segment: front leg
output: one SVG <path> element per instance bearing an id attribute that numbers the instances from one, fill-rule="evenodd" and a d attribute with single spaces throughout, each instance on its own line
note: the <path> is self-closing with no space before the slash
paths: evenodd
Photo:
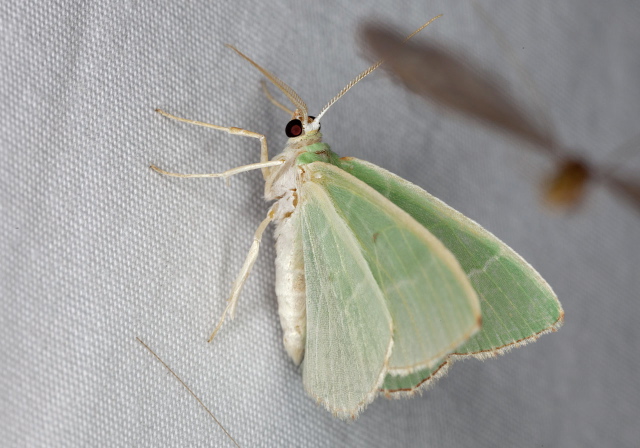
<path id="1" fill-rule="evenodd" d="M 157 112 L 164 116 L 178 121 L 222 131 L 234 135 L 239 135 L 259 139 L 261 146 L 261 154 L 260 163 L 265 165 L 255 167 L 257 168 L 261 168 L 263 176 L 265 180 L 269 177 L 271 165 L 266 164 L 269 160 L 266 137 L 262 134 L 247 130 L 235 127 L 224 127 L 189 119 L 182 118 L 168 113 L 160 109 L 156 109 Z M 217 177 L 215 176 L 200 176 L 203 177 Z M 196 177 L 198 176 L 185 176 L 187 177 Z M 186 177 L 184 176 L 177 176 L 180 177 Z"/>

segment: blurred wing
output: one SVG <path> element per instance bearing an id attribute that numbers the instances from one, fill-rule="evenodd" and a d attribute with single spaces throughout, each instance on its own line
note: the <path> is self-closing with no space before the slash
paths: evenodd
<path id="1" fill-rule="evenodd" d="M 357 241 L 358 249 L 366 262 L 387 304 L 394 326 L 394 345 L 388 368 L 391 375 L 405 374 L 421 369 L 433 367 L 436 362 L 459 346 L 478 330 L 480 325 L 480 308 L 476 293 L 455 258 L 437 238 L 405 212 L 370 187 L 334 165 L 320 162 L 304 165 L 310 179 L 304 184 L 303 196 L 307 197 L 310 190 L 315 201 L 321 191 L 329 209 L 346 228 L 345 232 Z"/>
<path id="2" fill-rule="evenodd" d="M 637 180 L 626 179 L 612 175 L 604 180 L 608 186 L 622 197 L 628 201 L 631 205 L 635 206 L 636 210 L 640 211 L 640 182 Z"/>
<path id="3" fill-rule="evenodd" d="M 531 266 L 504 243 L 473 221 L 409 182 L 373 164 L 353 158 L 342 158 L 340 162 L 340 168 L 362 180 L 405 211 L 437 237 L 457 259 L 479 297 L 482 313 L 482 329 L 452 353 L 458 356 L 471 355 L 482 358 L 506 351 L 514 346 L 535 340 L 539 335 L 559 328 L 563 321 L 564 313 L 560 303 L 550 287 Z M 439 365 L 424 370 L 422 377 L 413 381 L 416 388 L 434 378 Z"/>
<path id="4" fill-rule="evenodd" d="M 451 55 L 451 51 L 445 51 L 432 44 L 405 43 L 403 39 L 394 33 L 374 25 L 368 25 L 363 28 L 362 35 L 368 47 L 376 57 L 385 60 L 383 67 L 390 71 L 411 91 L 458 112 L 493 125 L 501 129 L 512 133 L 536 145 L 540 148 L 549 150 L 555 146 L 551 136 L 541 131 L 514 102 L 499 89 L 496 82 L 478 68 L 466 65 Z"/>

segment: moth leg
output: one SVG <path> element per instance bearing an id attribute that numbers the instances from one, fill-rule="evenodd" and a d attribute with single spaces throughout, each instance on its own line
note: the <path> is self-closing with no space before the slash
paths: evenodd
<path id="1" fill-rule="evenodd" d="M 174 177 L 187 178 L 209 178 L 222 177 L 226 179 L 231 176 L 243 172 L 258 169 L 264 170 L 269 168 L 283 164 L 284 160 L 275 160 L 273 161 L 262 162 L 246 165 L 245 165 L 230 169 L 221 173 L 188 174 L 175 173 L 166 171 L 154 165 L 150 165 L 150 168 L 163 175 Z"/>
<path id="2" fill-rule="evenodd" d="M 294 116 L 295 112 L 285 106 L 273 97 L 271 93 L 269 91 L 267 85 L 264 80 L 261 83 L 263 91 L 263 92 L 269 101 L 277 107 L 288 113 L 290 116 Z"/>
<path id="3" fill-rule="evenodd" d="M 274 219 L 275 210 L 277 204 L 274 204 L 269 211 L 266 218 L 262 221 L 255 233 L 253 242 L 243 265 L 232 287 L 228 303 L 217 325 L 208 340 L 210 343 L 221 327 L 228 312 L 230 319 L 233 319 L 237 302 L 239 297 L 240 292 L 249 275 L 258 255 L 262 236 L 269 223 Z"/>
<path id="4" fill-rule="evenodd" d="M 179 117 L 168 113 L 160 109 L 156 109 L 157 112 L 168 118 L 195 125 L 222 131 L 234 135 L 239 135 L 259 139 L 261 146 L 261 153 L 260 162 L 265 163 L 269 161 L 267 142 L 265 135 L 251 131 L 235 127 L 224 127 L 198 121 Z M 270 172 L 268 164 L 267 166 L 261 167 L 263 176 L 265 180 L 268 178 Z"/>

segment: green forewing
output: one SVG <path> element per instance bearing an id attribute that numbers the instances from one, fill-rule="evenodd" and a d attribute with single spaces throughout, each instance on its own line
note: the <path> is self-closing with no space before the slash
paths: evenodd
<path id="1" fill-rule="evenodd" d="M 413 184 L 373 164 L 353 158 L 339 159 L 338 166 L 370 186 L 406 212 L 431 232 L 453 253 L 467 275 L 479 297 L 482 313 L 482 329 L 456 350 L 455 354 L 489 354 L 556 328 L 562 323 L 564 313 L 560 304 L 550 287 L 530 265 L 505 244 L 473 221 L 448 206 Z M 427 379 L 434 371 L 427 368 L 423 376 Z M 395 379 L 388 377 L 385 383 L 392 384 Z"/>
<path id="2" fill-rule="evenodd" d="M 303 242 L 306 288 L 307 333 L 303 366 L 303 381 L 307 392 L 334 414 L 344 418 L 353 417 L 376 396 L 384 376 L 392 344 L 392 323 L 384 297 L 362 255 L 356 239 L 334 208 L 331 201 L 322 187 L 310 181 L 301 186 L 301 202 L 292 219 L 298 219 Z"/>
<path id="3" fill-rule="evenodd" d="M 479 328 L 480 310 L 478 299 L 475 292 L 454 256 L 423 226 L 406 213 L 366 184 L 333 165 L 321 162 L 304 165 L 311 181 L 304 182 L 302 197 L 307 197 L 309 184 L 316 184 L 330 200 L 333 213 L 337 213 L 351 235 L 357 240 L 357 245 L 385 299 L 394 324 L 394 344 L 388 371 L 393 374 L 406 374 L 419 369 L 429 368 L 469 338 Z"/>

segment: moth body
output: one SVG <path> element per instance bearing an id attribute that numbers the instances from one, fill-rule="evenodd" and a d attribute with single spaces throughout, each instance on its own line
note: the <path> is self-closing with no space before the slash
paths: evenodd
<path id="1" fill-rule="evenodd" d="M 275 289 L 278 302 L 278 310 L 283 333 L 283 341 L 286 351 L 297 366 L 303 360 L 306 337 L 306 285 L 304 271 L 304 261 L 302 241 L 297 226 L 300 184 L 302 180 L 302 169 L 298 163 L 298 157 L 314 145 L 319 152 L 328 151 L 328 146 L 320 143 L 322 134 L 317 132 L 308 136 L 291 138 L 282 153 L 274 157 L 273 160 L 283 160 L 283 164 L 270 172 L 266 180 L 265 191 L 265 200 L 277 200 L 277 205 L 274 211 L 274 222 L 275 226 L 274 237 L 276 241 L 276 276 Z"/>

